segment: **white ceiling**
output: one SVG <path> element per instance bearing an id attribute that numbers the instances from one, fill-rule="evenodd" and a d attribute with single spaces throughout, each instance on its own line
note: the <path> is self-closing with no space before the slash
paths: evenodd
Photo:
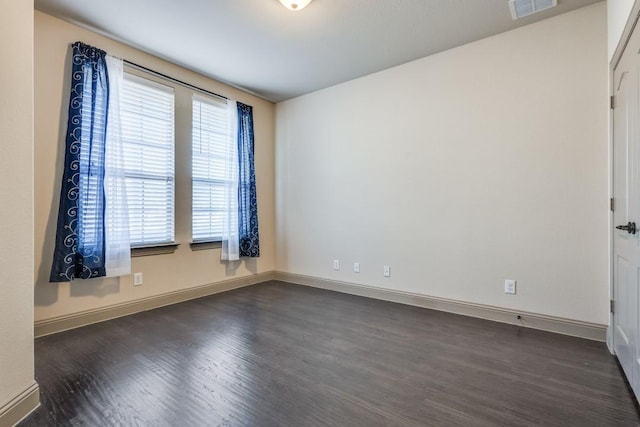
<path id="1" fill-rule="evenodd" d="M 439 52 L 594 3 L 600 0 L 558 0 L 558 7 L 513 22 L 506 0 L 315 0 L 304 10 L 291 12 L 274 0 L 34 0 L 37 9 L 94 30 L 200 73 L 244 89 L 275 102 L 288 99 Z"/>

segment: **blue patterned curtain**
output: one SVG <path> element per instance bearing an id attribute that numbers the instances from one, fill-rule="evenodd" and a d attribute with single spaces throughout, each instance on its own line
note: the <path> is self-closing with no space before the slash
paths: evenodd
<path id="1" fill-rule="evenodd" d="M 252 107 L 238 102 L 237 106 L 238 112 L 238 137 L 239 181 L 239 201 L 238 205 L 239 215 L 239 255 L 243 257 L 259 257 L 260 253 L 259 243 L 258 222 L 254 160 L 254 135 Z"/>
<path id="2" fill-rule="evenodd" d="M 86 279 L 96 277 L 105 276 L 105 234 L 104 219 L 105 199 L 103 186 L 105 170 L 105 141 L 107 121 L 109 89 L 105 52 L 77 41 L 73 46 L 71 89 L 65 149 L 65 160 L 60 200 L 54 257 L 50 278 L 51 282 L 69 281 L 75 278 Z"/>

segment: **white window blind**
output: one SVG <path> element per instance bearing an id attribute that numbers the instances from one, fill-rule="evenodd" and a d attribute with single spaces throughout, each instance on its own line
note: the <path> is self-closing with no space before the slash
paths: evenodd
<path id="1" fill-rule="evenodd" d="M 173 88 L 163 85 L 126 73 L 122 91 L 121 110 L 122 132 L 131 246 L 149 246 L 174 242 L 174 92 Z"/>
<path id="2" fill-rule="evenodd" d="M 226 188 L 229 184 L 227 177 L 228 172 L 226 162 L 228 161 L 227 148 L 229 128 L 229 113 L 227 107 L 226 100 L 194 96 L 192 104 L 193 109 L 192 138 L 192 238 L 194 242 L 213 241 L 218 241 L 222 239 L 225 213 L 225 194 Z"/>

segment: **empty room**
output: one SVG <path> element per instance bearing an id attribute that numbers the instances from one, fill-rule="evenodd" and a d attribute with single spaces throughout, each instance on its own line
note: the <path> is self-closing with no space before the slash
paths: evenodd
<path id="1" fill-rule="evenodd" d="M 640 133 L 640 0 L 108 0 L 0 0 L 0 167 L 3 202 L 0 225 L 0 426 L 635 426 L 640 424 Z"/>

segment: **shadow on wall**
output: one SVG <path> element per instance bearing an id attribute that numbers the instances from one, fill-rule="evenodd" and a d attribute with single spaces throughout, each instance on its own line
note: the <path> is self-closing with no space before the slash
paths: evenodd
<path id="1" fill-rule="evenodd" d="M 55 161 L 55 170 L 53 198 L 50 203 L 51 209 L 50 208 L 42 249 L 41 258 L 41 263 L 38 267 L 35 279 L 35 283 L 34 302 L 36 306 L 45 306 L 54 304 L 58 299 L 59 283 L 49 283 L 51 265 L 52 265 L 57 225 L 57 217 L 59 206 L 59 200 L 63 170 L 57 166 L 64 163 L 65 138 L 67 124 L 70 89 L 70 82 L 67 76 L 70 76 L 72 52 L 71 46 L 69 45 L 65 59 L 64 79 L 62 87 L 64 96 L 61 101 L 59 118 L 60 116 L 59 134 L 57 140 L 57 147 Z M 38 180 L 38 171 L 35 170 L 36 180 Z M 38 155 L 37 149 L 35 155 Z"/>

